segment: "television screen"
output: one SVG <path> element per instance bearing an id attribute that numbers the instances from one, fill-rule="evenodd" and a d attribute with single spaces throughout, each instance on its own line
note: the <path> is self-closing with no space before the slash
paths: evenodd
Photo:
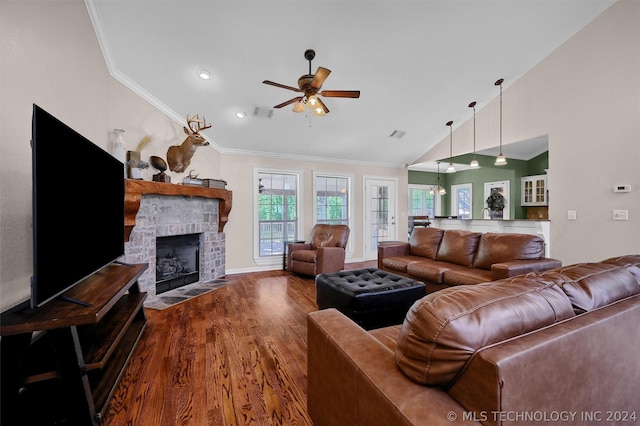
<path id="1" fill-rule="evenodd" d="M 124 253 L 124 164 L 34 103 L 32 119 L 33 251 L 34 269 L 31 285 L 31 307 L 36 308 L 58 296 L 87 277 L 111 263 Z"/>

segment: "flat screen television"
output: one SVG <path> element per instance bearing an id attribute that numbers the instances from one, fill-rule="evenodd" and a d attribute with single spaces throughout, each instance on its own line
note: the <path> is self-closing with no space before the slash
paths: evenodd
<path id="1" fill-rule="evenodd" d="M 35 309 L 54 299 L 89 276 L 110 264 L 124 254 L 124 164 L 110 154 L 38 106 L 34 104 L 32 118 L 32 166 L 33 274 L 31 282 L 31 307 Z"/>

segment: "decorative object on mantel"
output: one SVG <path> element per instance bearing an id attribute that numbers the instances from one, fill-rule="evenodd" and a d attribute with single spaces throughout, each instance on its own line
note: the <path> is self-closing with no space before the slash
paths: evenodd
<path id="1" fill-rule="evenodd" d="M 167 154 L 167 159 L 170 170 L 177 173 L 183 173 L 188 167 L 197 147 L 209 145 L 209 142 L 199 133 L 203 130 L 210 128 L 212 124 L 207 124 L 204 118 L 200 119 L 199 115 L 197 114 L 190 117 L 187 114 L 187 126 L 183 127 L 184 131 L 187 136 L 181 145 L 173 146 L 169 147 Z"/>
<path id="2" fill-rule="evenodd" d="M 148 158 L 153 168 L 159 171 L 159 173 L 157 173 L 150 179 L 156 182 L 162 182 L 171 183 L 171 176 L 168 176 L 165 172 L 167 169 L 167 163 L 164 159 L 154 155 Z"/>
<path id="3" fill-rule="evenodd" d="M 183 184 L 188 185 L 200 186 L 204 186 L 203 184 L 203 180 L 198 178 L 199 174 L 194 173 L 194 170 L 190 170 L 188 176 L 184 178 L 183 179 Z"/>
<path id="4" fill-rule="evenodd" d="M 227 181 L 220 179 L 212 179 L 209 178 L 201 180 L 203 181 L 203 186 L 210 188 L 226 189 Z"/>
<path id="5" fill-rule="evenodd" d="M 145 135 L 138 144 L 135 151 L 127 151 L 127 159 L 126 163 L 127 167 L 127 174 L 129 178 L 141 180 L 142 178 L 142 171 L 149 167 L 149 163 L 141 160 L 141 152 L 144 147 L 151 141 L 151 136 Z"/>
<path id="6" fill-rule="evenodd" d="M 126 177 L 124 166 L 125 160 L 125 153 L 126 151 L 125 146 L 125 142 L 123 138 L 123 133 L 126 131 L 122 129 L 114 129 L 115 137 L 112 146 L 111 153 L 114 157 L 123 163 L 123 173 Z"/>
<path id="7" fill-rule="evenodd" d="M 490 212 L 490 219 L 503 219 L 503 212 L 505 205 L 505 199 L 503 195 L 498 188 L 492 188 L 489 196 L 486 201 L 487 207 Z"/>
<path id="8" fill-rule="evenodd" d="M 142 174 L 143 170 L 149 167 L 149 163 L 141 160 L 139 151 L 127 151 L 127 172 L 128 178 L 142 180 Z"/>

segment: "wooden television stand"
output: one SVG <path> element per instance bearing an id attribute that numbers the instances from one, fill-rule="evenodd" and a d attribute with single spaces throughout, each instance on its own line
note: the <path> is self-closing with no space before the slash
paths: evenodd
<path id="1" fill-rule="evenodd" d="M 148 265 L 128 265 L 112 263 L 64 293 L 65 298 L 83 301 L 92 306 L 85 306 L 58 299 L 51 301 L 38 309 L 30 309 L 28 301 L 1 314 L 0 320 L 1 420 L 2 425 L 35 424 L 43 425 L 50 424 L 93 425 L 100 424 L 111 396 L 146 326 L 146 318 L 142 307 L 147 294 L 140 291 L 138 280 Z"/>

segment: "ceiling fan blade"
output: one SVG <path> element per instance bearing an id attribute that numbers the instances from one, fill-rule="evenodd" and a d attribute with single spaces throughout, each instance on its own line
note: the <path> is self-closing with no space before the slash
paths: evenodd
<path id="1" fill-rule="evenodd" d="M 290 86 L 285 85 L 278 83 L 273 82 L 268 80 L 264 80 L 263 83 L 269 85 L 294 91 L 298 92 L 302 92 L 303 91 L 298 88 L 297 88 Z"/>
<path id="2" fill-rule="evenodd" d="M 327 97 L 352 98 L 359 98 L 360 94 L 360 91 L 356 91 L 336 90 L 327 90 L 320 92 L 320 95 Z"/>
<path id="3" fill-rule="evenodd" d="M 330 112 L 328 108 L 326 106 L 319 97 L 318 99 L 318 102 L 320 106 L 321 106 L 324 111 L 325 114 L 328 114 Z"/>
<path id="4" fill-rule="evenodd" d="M 320 89 L 320 88 L 324 82 L 331 72 L 332 71 L 323 67 L 318 67 L 318 68 L 314 76 L 314 78 L 311 84 L 312 87 L 316 89 Z"/>
<path id="5" fill-rule="evenodd" d="M 273 107 L 274 108 L 281 108 L 288 105 L 299 101 L 302 100 L 303 96 L 299 96 L 301 97 L 296 97 L 289 100 Z"/>

